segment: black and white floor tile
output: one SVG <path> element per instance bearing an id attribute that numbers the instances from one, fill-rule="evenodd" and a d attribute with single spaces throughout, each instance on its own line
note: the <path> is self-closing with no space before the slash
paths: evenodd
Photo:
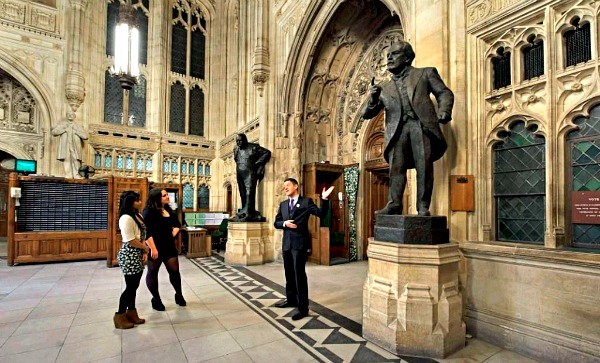
<path id="1" fill-rule="evenodd" d="M 392 354 L 361 337 L 361 325 L 323 306 L 311 301 L 309 316 L 298 321 L 293 321 L 291 317 L 293 309 L 274 308 L 273 304 L 285 298 L 283 287 L 243 267 L 225 265 L 220 259 L 213 257 L 190 260 L 197 266 L 218 282 L 240 300 L 250 307 L 258 314 L 288 337 L 318 361 L 339 363 L 344 362 L 358 363 L 387 362 L 436 363 L 432 359 L 398 356 Z"/>

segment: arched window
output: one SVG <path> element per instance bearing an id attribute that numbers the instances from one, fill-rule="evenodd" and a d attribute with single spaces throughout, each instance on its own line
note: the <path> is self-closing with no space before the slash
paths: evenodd
<path id="1" fill-rule="evenodd" d="M 528 45 L 524 47 L 522 51 L 523 55 L 523 80 L 529 80 L 533 78 L 538 77 L 544 74 L 544 44 L 543 40 L 539 38 L 534 35 L 528 36 Z"/>
<path id="2" fill-rule="evenodd" d="M 535 134 L 535 126 L 527 129 L 524 122 L 520 121 L 511 125 L 510 132 L 501 133 L 502 141 L 494 146 L 494 192 L 496 212 L 496 238 L 501 241 L 524 242 L 540 244 L 544 244 L 545 216 L 545 139 L 541 136 Z"/>
<path id="3" fill-rule="evenodd" d="M 570 163 L 571 185 L 569 189 L 571 193 L 571 208 L 578 208 L 571 212 L 571 227 L 572 243 L 573 247 L 594 248 L 600 248 L 600 218 L 594 213 L 589 213 L 574 205 L 579 203 L 588 204 L 589 198 L 600 198 L 600 105 L 592 108 L 589 118 L 579 118 L 574 121 L 580 129 L 570 132 L 567 136 Z M 597 206 L 600 202 L 591 202 Z"/>
<path id="4" fill-rule="evenodd" d="M 591 44 L 590 23 L 580 24 L 580 18 L 574 17 L 571 23 L 573 29 L 565 32 L 564 34 L 565 60 L 565 67 L 573 66 L 574 65 L 585 62 L 591 59 Z"/>
<path id="5" fill-rule="evenodd" d="M 193 186 L 189 183 L 185 183 L 183 186 L 183 195 L 182 200 L 183 204 L 182 208 L 185 209 L 193 209 L 194 197 L 194 190 Z"/>
<path id="6" fill-rule="evenodd" d="M 116 78 L 111 75 L 110 71 L 106 70 L 105 75 L 104 122 L 139 127 L 145 127 L 146 121 L 146 80 L 144 76 L 140 75 L 138 82 L 131 91 L 123 90 Z M 139 62 L 144 65 L 148 64 L 147 57 L 149 5 L 149 0 L 132 0 L 131 2 L 136 12 L 136 22 L 138 26 L 139 34 Z M 125 0 L 108 0 L 107 8 L 106 51 L 107 57 L 114 57 L 115 27 L 118 21 L 120 4 L 125 2 Z"/>
<path id="7" fill-rule="evenodd" d="M 493 80 L 493 88 L 494 90 L 502 88 L 511 85 L 511 62 L 510 58 L 511 54 L 510 52 L 505 52 L 505 48 L 501 47 L 497 50 L 497 56 L 492 58 Z"/>
<path id="8" fill-rule="evenodd" d="M 172 77 L 185 80 L 184 84 L 175 82 L 171 87 L 169 131 L 191 135 L 204 136 L 204 92 L 197 83 L 205 79 L 205 54 L 206 32 L 206 20 L 203 13 L 198 5 L 188 0 L 176 0 L 173 5 L 171 35 L 171 67 Z"/>
<path id="9" fill-rule="evenodd" d="M 199 187 L 198 192 L 198 209 L 201 210 L 209 210 L 210 206 L 209 204 L 210 198 L 210 191 L 207 185 L 205 184 L 204 184 Z"/>

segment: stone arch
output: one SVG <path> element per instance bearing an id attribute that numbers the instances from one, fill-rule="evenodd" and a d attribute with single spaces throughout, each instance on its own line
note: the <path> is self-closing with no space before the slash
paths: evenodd
<path id="1" fill-rule="evenodd" d="M 364 54 L 379 37 L 383 30 L 391 27 L 402 28 L 400 19 L 394 15 L 398 13 L 397 9 L 390 10 L 383 1 L 366 3 L 361 1 L 354 0 L 339 3 L 313 4 L 307 11 L 307 15 L 302 22 L 295 38 L 284 76 L 282 98 L 280 102 L 280 113 L 285 114 L 301 114 L 304 138 L 300 160 L 301 164 L 324 160 L 329 160 L 335 163 L 351 163 L 356 156 L 352 156 L 354 138 L 348 135 L 350 119 L 346 117 L 346 107 L 339 107 L 348 98 L 358 98 L 353 94 L 345 94 L 349 85 L 358 86 L 357 80 L 354 76 L 357 64 L 365 61 L 369 56 Z M 357 114 L 358 106 L 351 109 Z M 362 98 L 363 93 L 357 97 Z"/>
<path id="2" fill-rule="evenodd" d="M 2 69 L 25 87 L 30 94 L 34 97 L 35 101 L 39 105 L 40 119 L 39 129 L 45 129 L 49 130 L 55 122 L 55 118 L 57 114 L 56 108 L 51 105 L 53 105 L 51 93 L 36 74 L 31 70 L 22 66 L 22 62 L 0 47 L 0 69 Z"/>
<path id="3" fill-rule="evenodd" d="M 530 116 L 521 114 L 515 114 L 504 119 L 487 135 L 482 161 L 483 168 L 482 171 L 483 189 L 480 195 L 482 200 L 482 223 L 485 227 L 483 231 L 483 238 L 486 240 L 492 240 L 493 230 L 495 221 L 494 202 L 493 191 L 494 193 L 493 176 L 493 153 L 494 145 L 502 141 L 499 134 L 503 132 L 509 132 L 512 125 L 518 122 L 524 122 L 527 129 L 534 126 L 538 128 L 534 132 L 543 136 L 548 143 L 547 134 L 543 128 L 544 124 L 541 121 Z"/>

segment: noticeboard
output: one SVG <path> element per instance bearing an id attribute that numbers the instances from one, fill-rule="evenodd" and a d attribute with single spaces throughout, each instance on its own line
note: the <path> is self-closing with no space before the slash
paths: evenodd
<path id="1" fill-rule="evenodd" d="M 572 192 L 571 197 L 572 223 L 579 224 L 600 224 L 600 191 L 587 191 L 585 192 Z"/>

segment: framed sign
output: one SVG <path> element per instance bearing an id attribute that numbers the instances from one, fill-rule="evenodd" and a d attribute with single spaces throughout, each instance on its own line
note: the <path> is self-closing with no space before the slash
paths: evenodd
<path id="1" fill-rule="evenodd" d="M 600 224 L 600 191 L 586 191 L 584 192 L 572 192 L 571 197 L 572 223 L 579 224 Z"/>
<path id="2" fill-rule="evenodd" d="M 473 175 L 451 175 L 451 186 L 450 190 L 451 204 L 451 211 L 475 211 L 474 190 L 474 179 Z"/>

